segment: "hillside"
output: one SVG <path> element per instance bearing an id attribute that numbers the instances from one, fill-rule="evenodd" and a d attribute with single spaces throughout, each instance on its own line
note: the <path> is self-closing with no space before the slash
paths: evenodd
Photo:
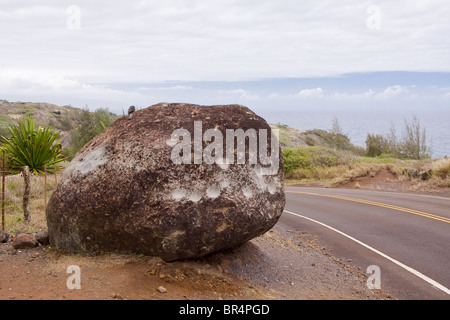
<path id="1" fill-rule="evenodd" d="M 3 126 L 15 123 L 21 118 L 19 117 L 31 115 L 35 117 L 37 123 L 41 125 L 49 125 L 61 131 L 69 131 L 80 124 L 79 119 L 82 111 L 81 109 L 68 106 L 59 106 L 47 103 L 21 102 L 9 102 L 5 100 L 0 100 L 0 124 Z"/>
<path id="2" fill-rule="evenodd" d="M 326 141 L 321 141 L 320 137 L 314 134 L 310 131 L 301 130 L 289 127 L 287 125 L 277 124 L 270 124 L 271 128 L 279 130 L 279 135 L 280 143 L 282 148 L 292 148 L 300 146 L 307 146 L 308 142 L 315 141 L 324 143 Z"/>
<path id="3" fill-rule="evenodd" d="M 59 106 L 47 103 L 23 102 L 9 102 L 5 100 L 0 100 L 0 135 L 8 136 L 7 126 L 16 124 L 22 116 L 34 116 L 37 125 L 44 126 L 50 126 L 60 132 L 61 134 L 63 148 L 69 148 L 72 146 L 71 139 L 71 135 L 83 122 L 83 114 L 86 110 L 69 106 Z M 115 117 L 116 115 L 110 114 Z"/>
<path id="4" fill-rule="evenodd" d="M 299 147 L 314 146 L 338 149 L 348 151 L 357 155 L 363 154 L 364 152 L 363 148 L 352 144 L 347 136 L 343 134 L 329 132 L 321 129 L 303 130 L 294 128 L 281 124 L 271 124 L 271 129 L 279 129 L 279 137 L 281 148 L 294 148 Z"/>

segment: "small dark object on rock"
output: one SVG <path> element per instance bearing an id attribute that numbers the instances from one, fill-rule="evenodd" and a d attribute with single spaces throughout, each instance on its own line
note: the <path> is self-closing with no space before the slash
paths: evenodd
<path id="1" fill-rule="evenodd" d="M 135 110 L 135 106 L 130 106 L 128 110 L 128 119 L 131 120 L 133 116 L 132 115 L 133 112 L 134 114 Z"/>

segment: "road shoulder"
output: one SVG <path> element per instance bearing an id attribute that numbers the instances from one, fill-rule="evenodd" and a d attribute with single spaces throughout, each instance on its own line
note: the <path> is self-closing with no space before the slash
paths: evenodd
<path id="1" fill-rule="evenodd" d="M 90 299 L 100 300 L 107 299 L 153 300 L 188 299 L 224 300 L 245 299 L 259 300 L 264 299 L 289 300 L 299 299 L 312 300 L 359 300 L 394 299 L 390 294 L 380 290 L 369 290 L 366 285 L 367 276 L 361 271 L 330 255 L 318 246 L 313 235 L 289 229 L 278 223 L 274 228 L 267 233 L 244 244 L 203 258 L 167 263 L 158 258 L 152 257 L 110 254 L 98 256 L 66 254 L 48 247 L 38 247 L 33 249 L 15 250 L 10 243 L 0 244 L 0 299 L 20 300 L 39 299 L 51 300 Z M 67 281 L 71 275 L 67 270 L 70 265 L 79 266 L 81 271 L 81 290 L 67 288 Z"/>

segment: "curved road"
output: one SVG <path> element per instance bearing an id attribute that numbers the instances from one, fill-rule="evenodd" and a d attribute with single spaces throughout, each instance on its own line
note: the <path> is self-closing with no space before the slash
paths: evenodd
<path id="1" fill-rule="evenodd" d="M 332 255 L 360 268 L 365 272 L 369 266 L 378 266 L 380 271 L 381 288 L 399 299 L 450 299 L 450 198 L 445 198 L 412 194 L 348 189 L 335 189 L 287 187 L 285 211 L 278 223 L 286 228 L 317 235 L 318 243 L 330 251 Z"/>

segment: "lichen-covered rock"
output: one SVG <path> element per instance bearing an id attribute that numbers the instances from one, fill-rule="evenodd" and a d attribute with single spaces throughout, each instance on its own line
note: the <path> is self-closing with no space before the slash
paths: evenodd
<path id="1" fill-rule="evenodd" d="M 96 137 L 79 152 L 64 172 L 47 206 L 47 219 L 50 244 L 54 247 L 76 252 L 106 252 L 139 253 L 159 256 L 168 261 L 201 256 L 245 242 L 268 231 L 281 216 L 285 202 L 283 182 L 283 164 L 278 142 L 274 137 L 267 122 L 245 107 L 237 105 L 221 106 L 205 106 L 163 103 L 136 112 L 130 121 L 127 116 L 117 120 L 112 126 Z M 239 138 L 232 137 L 233 131 Z"/>

